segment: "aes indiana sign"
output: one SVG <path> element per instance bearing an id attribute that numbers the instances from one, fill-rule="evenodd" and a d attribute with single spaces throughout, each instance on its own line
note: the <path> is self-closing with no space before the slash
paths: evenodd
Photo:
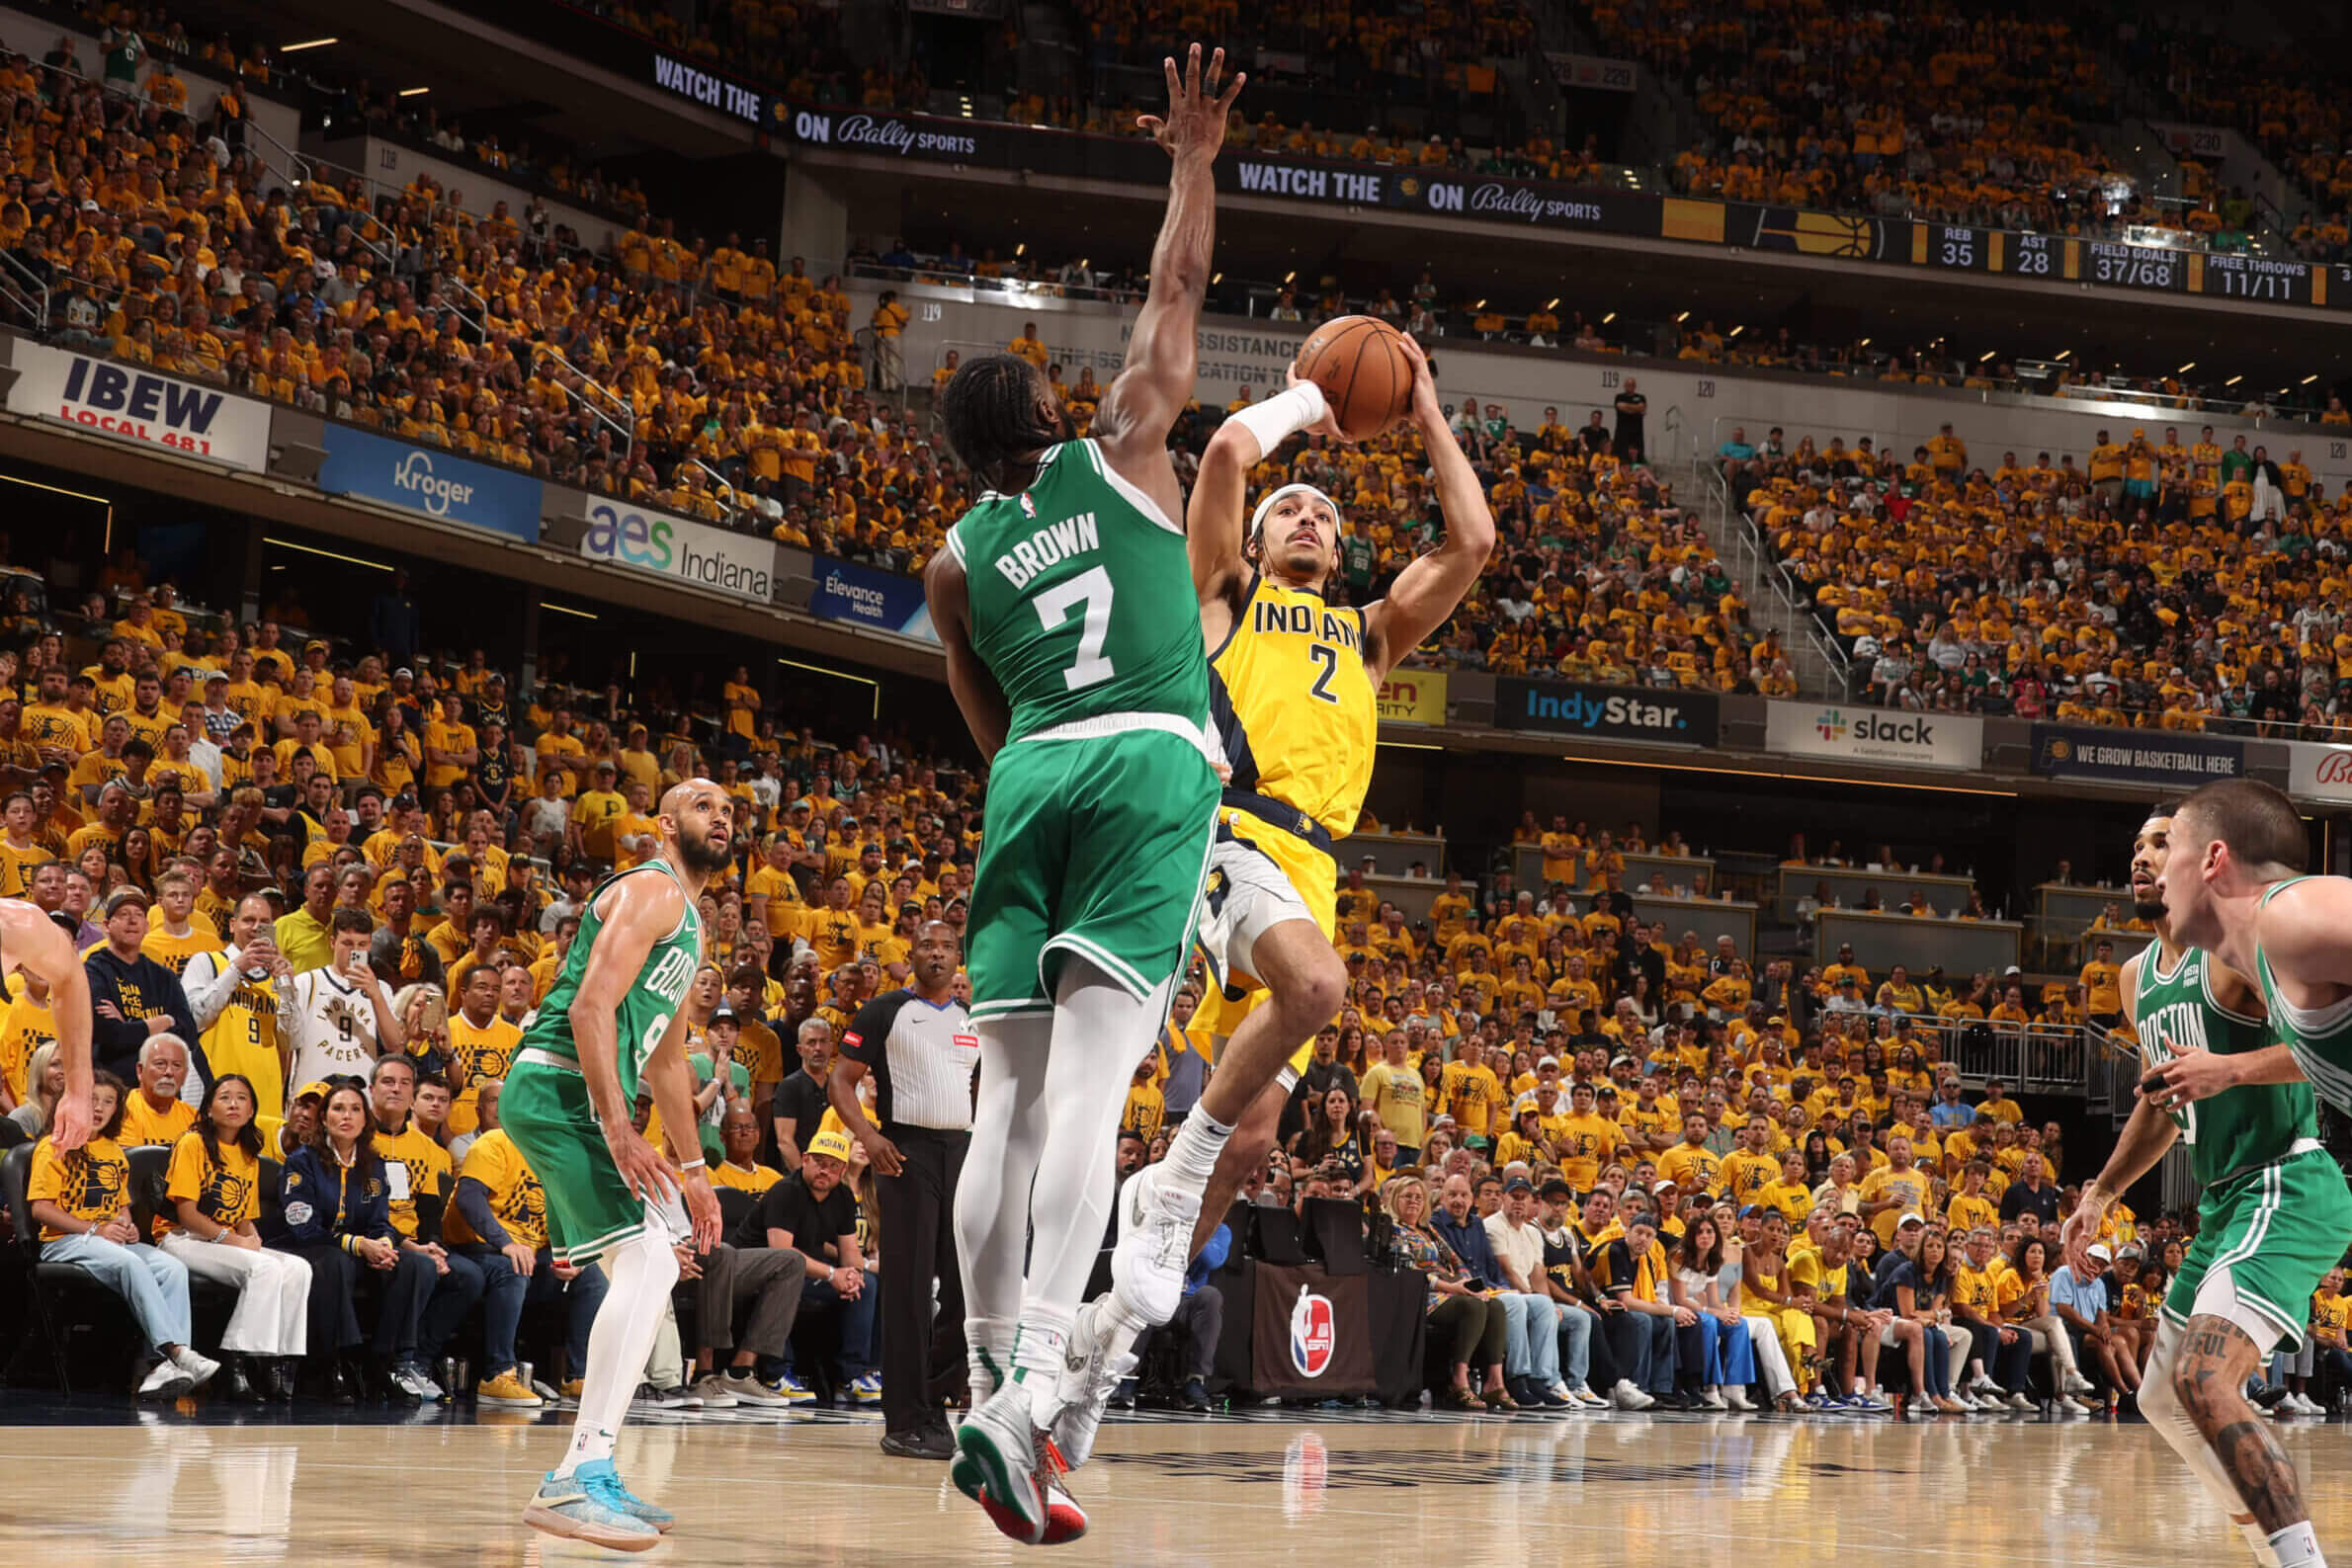
<path id="1" fill-rule="evenodd" d="M 590 502 L 579 549 L 582 556 L 649 574 L 693 583 L 764 605 L 772 599 L 776 550 L 773 542 L 598 497 Z"/>

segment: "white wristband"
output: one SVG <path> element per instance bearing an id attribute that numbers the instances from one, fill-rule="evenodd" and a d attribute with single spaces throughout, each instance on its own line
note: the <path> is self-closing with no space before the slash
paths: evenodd
<path id="1" fill-rule="evenodd" d="M 698 1158 L 680 1165 L 679 1170 L 683 1173 L 707 1168 L 707 1161 L 702 1158 Z"/>
<path id="2" fill-rule="evenodd" d="M 1259 441 L 1261 459 L 1276 451 L 1286 439 L 1319 422 L 1329 410 L 1322 388 L 1314 381 L 1303 381 L 1227 417 L 1229 422 L 1238 423 Z"/>

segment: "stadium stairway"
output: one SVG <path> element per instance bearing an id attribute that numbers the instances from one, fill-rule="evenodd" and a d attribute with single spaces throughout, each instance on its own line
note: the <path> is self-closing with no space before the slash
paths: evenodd
<path id="1" fill-rule="evenodd" d="M 1800 698 L 1845 700 L 1845 657 L 1818 630 L 1810 616 L 1797 609 L 1780 573 L 1745 518 L 1736 510 L 1719 467 L 1697 454 L 1674 473 L 1678 492 L 1700 496 L 1699 513 L 1722 561 L 1739 587 L 1757 629 L 1776 631 L 1796 677 Z"/>

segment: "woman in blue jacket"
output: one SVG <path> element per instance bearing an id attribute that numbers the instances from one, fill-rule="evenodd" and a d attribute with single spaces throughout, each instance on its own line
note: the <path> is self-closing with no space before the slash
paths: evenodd
<path id="1" fill-rule="evenodd" d="M 370 1140 L 371 1113 L 365 1091 L 353 1079 L 336 1081 L 326 1096 L 313 1136 L 294 1152 L 285 1170 L 282 1213 L 287 1239 L 277 1244 L 307 1259 L 313 1271 L 308 1320 L 313 1354 L 330 1357 L 330 1393 L 345 1402 L 357 1393 L 341 1361 L 367 1344 L 372 1352 L 366 1382 L 385 1397 L 414 1404 L 439 1392 L 418 1360 L 418 1324 L 438 1272 L 431 1256 L 402 1248 L 389 1217 L 389 1190 L 382 1162 Z M 379 1300 L 373 1340 L 362 1335 L 355 1302 L 366 1281 Z"/>

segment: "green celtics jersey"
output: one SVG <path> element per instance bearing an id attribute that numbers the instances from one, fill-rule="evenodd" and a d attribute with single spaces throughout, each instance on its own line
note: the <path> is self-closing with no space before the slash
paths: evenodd
<path id="1" fill-rule="evenodd" d="M 2258 948 L 2256 953 L 2257 979 L 2268 1007 L 2272 1039 L 2289 1046 L 2313 1090 L 2340 1110 L 2352 1114 L 2352 996 L 2318 1009 L 2299 1009 L 2279 994 L 2267 957 Z M 2283 889 L 2309 878 L 2298 876 L 2280 881 L 2263 891 L 2263 905 Z"/>
<path id="2" fill-rule="evenodd" d="M 702 962 L 703 945 L 699 911 L 693 898 L 687 898 L 678 926 L 650 949 L 638 974 L 622 1000 L 616 1022 L 620 1079 L 625 1098 L 634 1103 L 644 1063 L 665 1035 Z M 590 895 L 571 948 L 523 1040 L 524 1048 L 539 1048 L 576 1061 L 579 1054 L 568 1012 L 583 979 L 603 924 L 594 906 L 604 890 L 625 876 L 654 873 L 676 877 L 673 867 L 659 859 L 606 878 Z"/>
<path id="3" fill-rule="evenodd" d="M 986 492 L 948 534 L 948 545 L 966 570 L 972 645 L 1003 691 L 1011 711 L 1007 741 L 1074 721 L 1136 713 L 1165 714 L 1196 726 L 1205 724 L 1209 708 L 1208 667 L 1183 532 L 1152 499 L 1113 471 L 1094 442 L 1079 440 L 1048 450 L 1030 486 L 1017 496 Z"/>
<path id="4" fill-rule="evenodd" d="M 2192 1175 L 2201 1186 L 2209 1186 L 2227 1174 L 2285 1159 L 2298 1139 L 2316 1137 L 2316 1104 L 2310 1084 L 2245 1085 L 2169 1112 L 2190 1151 Z M 2161 972 L 2161 945 L 2151 943 L 2138 958 L 2132 1012 L 2144 1062 L 2151 1068 L 2169 1059 L 2175 1049 L 2203 1049 L 2220 1055 L 2256 1051 L 2271 1042 L 2265 1023 L 2227 1011 L 2215 1000 L 2212 982 L 2213 958 L 2201 949 L 2186 949 L 2169 974 Z"/>

